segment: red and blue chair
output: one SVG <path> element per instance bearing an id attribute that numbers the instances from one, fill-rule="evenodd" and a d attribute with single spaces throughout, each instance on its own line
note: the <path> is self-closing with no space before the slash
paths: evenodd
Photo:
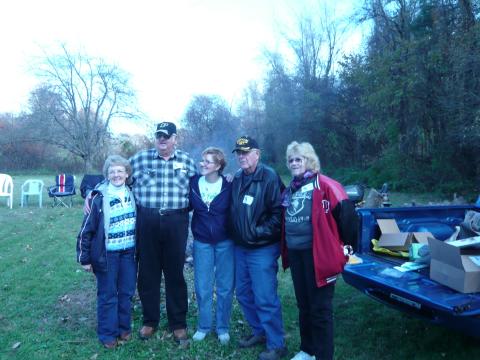
<path id="1" fill-rule="evenodd" d="M 58 174 L 55 179 L 55 185 L 48 188 L 48 193 L 49 197 L 53 198 L 53 202 L 52 207 L 63 206 L 68 207 L 72 207 L 73 203 L 73 197 L 76 193 L 75 184 L 75 176 L 68 174 Z"/>

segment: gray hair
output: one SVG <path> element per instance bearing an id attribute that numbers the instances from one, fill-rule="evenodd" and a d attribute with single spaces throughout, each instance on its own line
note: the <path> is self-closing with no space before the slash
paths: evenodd
<path id="1" fill-rule="evenodd" d="M 119 155 L 111 155 L 107 157 L 103 166 L 103 170 L 102 171 L 105 178 L 106 179 L 108 179 L 108 171 L 110 167 L 115 166 L 123 166 L 127 172 L 128 176 L 126 183 L 130 184 L 132 180 L 131 178 L 132 170 L 130 162 L 125 158 Z"/>

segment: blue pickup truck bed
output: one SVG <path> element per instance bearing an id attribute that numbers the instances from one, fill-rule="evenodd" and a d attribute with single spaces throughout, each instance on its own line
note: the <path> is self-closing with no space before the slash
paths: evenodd
<path id="1" fill-rule="evenodd" d="M 435 323 L 442 324 L 464 332 L 472 336 L 480 336 L 480 293 L 466 294 L 460 293 L 429 279 L 429 268 L 407 272 L 401 272 L 393 268 L 405 261 L 395 257 L 377 254 L 372 251 L 371 239 L 378 239 L 380 234 L 376 219 L 395 219 L 401 231 L 409 232 L 420 231 L 430 231 L 437 239 L 446 240 L 454 231 L 456 226 L 462 222 L 467 210 L 480 210 L 476 204 L 466 206 L 441 206 L 365 209 L 359 209 L 358 213 L 360 218 L 359 239 L 357 255 L 362 258 L 363 263 L 354 265 L 347 265 L 343 274 L 344 281 L 377 300 L 405 312 L 421 317 Z"/>

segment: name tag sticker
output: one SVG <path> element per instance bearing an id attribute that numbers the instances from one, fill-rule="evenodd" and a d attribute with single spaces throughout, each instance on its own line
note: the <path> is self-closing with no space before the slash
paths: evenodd
<path id="1" fill-rule="evenodd" d="M 173 169 L 175 170 L 179 169 L 183 169 L 183 164 L 178 162 L 174 162 L 173 165 Z"/>
<path id="2" fill-rule="evenodd" d="M 301 188 L 301 192 L 305 192 L 312 191 L 314 187 L 313 188 L 313 183 L 310 183 L 305 185 Z"/>
<path id="3" fill-rule="evenodd" d="M 243 201 L 243 203 L 247 205 L 251 205 L 253 202 L 254 197 L 253 199 L 253 197 L 249 195 L 245 195 Z"/>

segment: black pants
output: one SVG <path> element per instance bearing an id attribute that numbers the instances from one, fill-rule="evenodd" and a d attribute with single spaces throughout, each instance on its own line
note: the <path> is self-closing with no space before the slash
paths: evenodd
<path id="1" fill-rule="evenodd" d="M 333 306 L 334 284 L 330 284 L 320 288 L 316 286 L 314 270 L 312 250 L 294 250 L 288 249 L 288 255 L 299 313 L 299 322 L 301 341 L 300 349 L 305 352 L 316 357 L 316 359 L 327 360 L 333 359 L 334 348 L 333 337 L 334 330 L 333 325 Z"/>
<path id="2" fill-rule="evenodd" d="M 187 288 L 183 273 L 185 258 L 186 243 L 188 234 L 188 213 L 173 214 L 161 216 L 157 209 L 137 207 L 137 244 L 139 251 L 138 291 L 142 305 L 143 315 L 143 325 L 157 327 L 160 319 L 160 286 L 163 272 L 165 283 L 165 293 L 168 322 L 170 330 L 186 328 L 186 316 L 188 307 L 187 296 Z"/>

